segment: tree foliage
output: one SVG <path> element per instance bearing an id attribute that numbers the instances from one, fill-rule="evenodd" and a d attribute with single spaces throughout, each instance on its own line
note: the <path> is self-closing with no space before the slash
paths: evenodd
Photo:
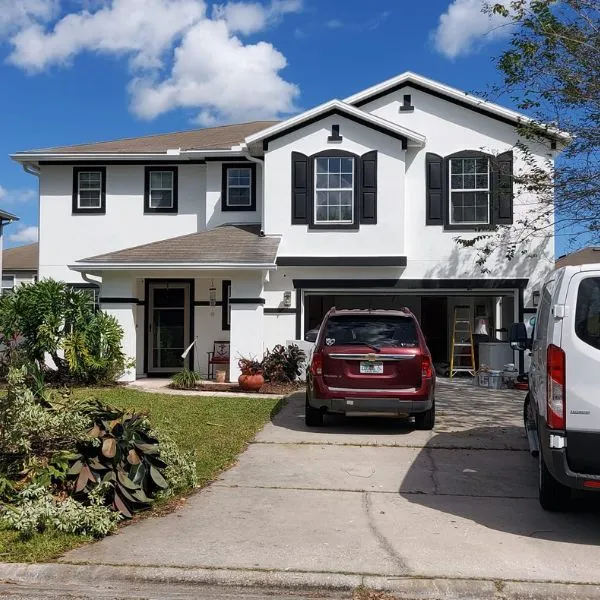
<path id="1" fill-rule="evenodd" d="M 47 353 L 56 365 L 59 380 L 89 384 L 112 382 L 125 370 L 127 359 L 121 351 L 122 329 L 115 318 L 96 309 L 86 291 L 74 289 L 63 282 L 45 279 L 37 283 L 18 286 L 13 293 L 0 297 L 0 340 L 7 349 L 9 357 L 11 352 L 22 353 L 25 359 L 43 364 Z"/>
<path id="2" fill-rule="evenodd" d="M 458 240 L 463 245 L 475 246 L 479 250 L 481 263 L 498 246 L 509 259 L 520 253 L 532 253 L 552 235 L 567 236 L 581 244 L 600 242 L 600 3 L 596 0 L 504 0 L 500 2 L 488 2 L 484 10 L 504 17 L 506 25 L 512 32 L 508 47 L 497 57 L 497 65 L 503 82 L 492 89 L 493 97 L 509 95 L 518 108 L 533 116 L 532 122 L 523 124 L 519 129 L 521 141 L 516 148 L 523 158 L 524 167 L 515 174 L 516 193 L 515 206 L 524 206 L 512 227 L 501 227 L 491 234 L 481 234 L 474 240 Z M 550 154 L 550 139 L 554 130 L 570 133 L 572 139 L 566 144 L 558 139 L 557 146 L 562 152 L 553 169 L 551 160 L 541 161 L 535 157 L 543 147 Z"/>

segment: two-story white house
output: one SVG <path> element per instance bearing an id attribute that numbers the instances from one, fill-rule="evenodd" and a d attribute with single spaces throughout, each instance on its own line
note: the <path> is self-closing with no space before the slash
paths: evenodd
<path id="1" fill-rule="evenodd" d="M 509 226 L 531 209 L 532 200 L 513 183 L 513 173 L 524 166 L 517 144 L 523 115 L 414 74 L 406 73 L 342 100 L 334 100 L 281 122 L 254 122 L 177 133 L 16 153 L 12 157 L 40 179 L 39 278 L 52 277 L 81 286 L 99 287 L 101 307 L 118 319 L 124 330 L 124 351 L 137 362 L 124 379 L 171 373 L 186 365 L 207 372 L 207 355 L 217 340 L 231 341 L 230 378 L 236 378 L 238 356 L 262 356 L 265 348 L 304 336 L 331 306 L 363 308 L 409 307 L 420 320 L 435 361 L 448 361 L 453 306 L 466 303 L 496 331 L 523 317 L 541 280 L 554 264 L 553 242 L 546 241 L 534 260 L 522 256 L 507 262 L 502 248 L 489 258 L 490 274 L 484 274 L 476 264 L 474 250 L 459 248 L 454 238 L 501 225 Z M 565 134 L 553 133 L 530 149 L 540 164 L 556 155 Z M 195 345 L 184 361 L 180 354 L 195 340 Z"/>

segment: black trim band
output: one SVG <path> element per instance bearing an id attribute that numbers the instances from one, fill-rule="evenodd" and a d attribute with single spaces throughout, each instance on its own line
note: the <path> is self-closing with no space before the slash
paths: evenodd
<path id="1" fill-rule="evenodd" d="M 104 166 L 127 165 L 159 165 L 163 166 L 176 165 L 183 165 L 188 164 L 192 165 L 205 164 L 205 160 L 132 160 L 97 160 L 92 157 L 87 161 L 59 161 L 55 160 L 39 161 L 39 166 L 78 166 L 82 167 L 96 165 Z M 230 160 L 228 159 L 219 159 L 222 160 Z"/>
<path id="2" fill-rule="evenodd" d="M 314 288 L 323 289 L 365 289 L 378 288 L 401 289 L 506 289 L 514 288 L 523 289 L 528 285 L 528 279 L 522 278 L 520 279 L 341 279 L 337 280 L 327 279 L 294 279 L 293 284 L 296 289 Z"/>
<path id="3" fill-rule="evenodd" d="M 332 109 L 294 126 L 286 129 L 263 140 L 263 148 L 267 150 L 270 142 L 301 129 L 326 118 L 333 115 L 338 115 L 349 120 L 356 122 L 381 133 L 396 139 L 401 140 L 403 149 L 407 148 L 407 138 L 399 134 L 354 115 L 345 113 L 336 108 Z"/>
<path id="4" fill-rule="evenodd" d="M 395 256 L 373 257 L 364 256 L 358 257 L 322 257 L 278 257 L 275 263 L 279 266 L 333 266 L 337 267 L 346 266 L 398 266 L 405 267 L 407 264 L 407 256 Z"/>
<path id="5" fill-rule="evenodd" d="M 264 298 L 230 298 L 228 303 L 232 305 L 235 304 L 257 304 L 264 305 L 266 301 Z"/>
<path id="6" fill-rule="evenodd" d="M 145 303 L 136 298 L 130 298 L 108 297 L 100 297 L 99 302 L 102 304 L 125 304 L 127 303 L 136 304 Z"/>
<path id="7" fill-rule="evenodd" d="M 296 308 L 290 308 L 284 307 L 286 308 L 264 308 L 264 314 L 296 314 L 297 310 Z"/>

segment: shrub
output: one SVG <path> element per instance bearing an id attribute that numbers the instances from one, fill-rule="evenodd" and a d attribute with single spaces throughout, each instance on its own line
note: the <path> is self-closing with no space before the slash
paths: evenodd
<path id="1" fill-rule="evenodd" d="M 251 358 L 240 357 L 238 361 L 238 366 L 240 370 L 243 375 L 254 375 L 263 373 L 263 369 L 262 362 L 255 359 Z"/>
<path id="2" fill-rule="evenodd" d="M 174 388 L 174 389 L 191 390 L 195 389 L 197 382 L 202 379 L 199 373 L 195 371 L 189 370 L 187 368 L 177 373 L 171 378 L 171 382 L 170 387 Z"/>
<path id="3" fill-rule="evenodd" d="M 160 457 L 167 465 L 163 472 L 165 479 L 169 485 L 168 489 L 159 492 L 160 497 L 165 498 L 169 497 L 177 493 L 187 491 L 196 487 L 198 483 L 197 470 L 197 466 L 192 452 L 182 452 L 172 438 L 168 434 L 152 432 L 155 437 L 159 437 L 160 441 Z"/>
<path id="4" fill-rule="evenodd" d="M 39 485 L 33 485 L 20 492 L 15 505 L 3 505 L 0 519 L 8 526 L 18 531 L 24 536 L 30 536 L 37 532 L 42 532 L 48 529 L 54 529 L 61 532 L 102 537 L 114 531 L 122 516 L 103 505 L 104 500 L 103 495 L 104 489 L 100 487 L 89 497 L 89 504 L 84 504 L 71 498 L 56 498 L 45 488 Z"/>
<path id="5" fill-rule="evenodd" d="M 103 384 L 114 380 L 127 368 L 128 362 L 121 349 L 122 329 L 114 317 L 96 310 L 86 291 L 74 289 L 64 283 L 48 279 L 36 283 L 18 286 L 12 294 L 0 297 L 0 342 L 9 349 L 4 361 L 11 365 L 18 366 L 19 356 L 14 352 L 23 351 L 30 362 L 44 363 L 45 355 L 49 354 L 57 368 L 55 375 L 59 382 L 74 382 L 88 384 Z"/>
<path id="6" fill-rule="evenodd" d="M 282 345 L 276 345 L 271 351 L 267 350 L 264 358 L 262 364 L 266 380 L 279 383 L 286 383 L 295 381 L 302 371 L 302 367 L 306 358 L 305 352 L 296 345 L 292 344 L 285 347 Z"/>

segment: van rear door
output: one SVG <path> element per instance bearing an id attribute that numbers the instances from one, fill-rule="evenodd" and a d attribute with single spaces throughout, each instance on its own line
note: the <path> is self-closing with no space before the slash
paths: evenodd
<path id="1" fill-rule="evenodd" d="M 561 346 L 565 353 L 567 457 L 571 469 L 578 473 L 600 474 L 600 269 L 588 270 L 584 269 L 575 273 L 569 281 L 568 286 L 565 315 L 563 321 Z"/>

